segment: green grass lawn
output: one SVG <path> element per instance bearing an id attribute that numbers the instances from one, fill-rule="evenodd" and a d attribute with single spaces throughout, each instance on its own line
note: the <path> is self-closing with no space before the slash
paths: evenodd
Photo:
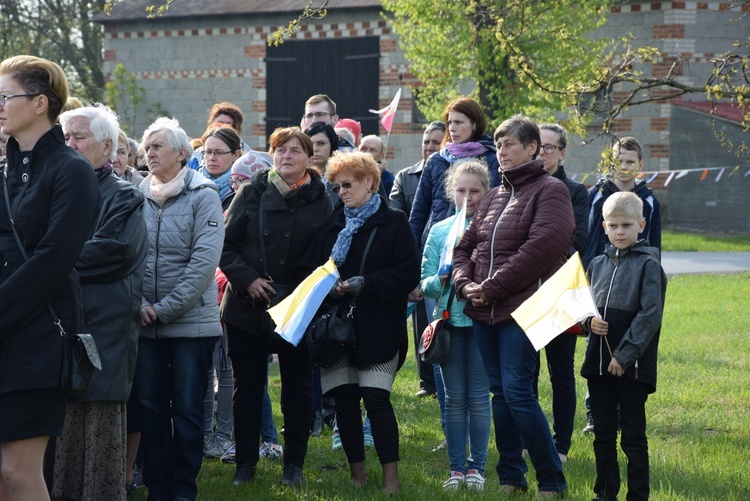
<path id="1" fill-rule="evenodd" d="M 678 276 L 670 279 L 660 348 L 658 390 L 647 401 L 648 431 L 650 447 L 652 500 L 750 500 L 750 315 L 746 312 L 750 301 L 750 274 Z M 306 463 L 304 489 L 297 491 L 279 488 L 281 461 L 261 460 L 255 482 L 238 488 L 231 485 L 234 466 L 206 459 L 199 477 L 199 500 L 315 500 L 386 499 L 380 492 L 381 472 L 374 450 L 368 450 L 368 485 L 357 491 L 348 484 L 348 468 L 343 451 L 332 451 L 330 433 L 327 429 L 321 437 L 311 439 Z M 490 445 L 486 490 L 482 493 L 467 492 L 443 493 L 442 482 L 449 476 L 446 452 L 430 452 L 442 440 L 437 400 L 421 400 L 413 397 L 419 386 L 411 355 L 397 376 L 393 399 L 400 427 L 402 492 L 397 498 L 412 501 L 501 498 L 494 466 L 499 457 L 492 438 Z M 595 470 L 591 438 L 578 432 L 585 424 L 583 405 L 585 382 L 579 377 L 577 383 L 579 405 L 570 459 L 563 467 L 570 487 L 567 500 L 591 500 Z M 270 383 L 277 424 L 282 422 L 278 405 L 280 381 L 277 367 L 273 366 Z M 543 370 L 540 393 L 542 407 L 549 416 L 551 405 L 547 373 Z M 533 499 L 536 491 L 533 472 L 530 467 L 529 479 L 531 488 L 528 494 L 511 499 Z M 576 365 L 580 369 L 585 341 L 579 338 Z M 144 488 L 129 499 L 145 500 Z M 620 453 L 622 474 L 625 479 L 623 457 Z M 625 499 L 625 485 L 619 499 Z"/>
<path id="2" fill-rule="evenodd" d="M 662 235 L 662 251 L 694 251 L 709 252 L 713 251 L 718 252 L 750 252 L 750 235 L 716 235 L 684 232 L 669 230 L 663 230 Z"/>

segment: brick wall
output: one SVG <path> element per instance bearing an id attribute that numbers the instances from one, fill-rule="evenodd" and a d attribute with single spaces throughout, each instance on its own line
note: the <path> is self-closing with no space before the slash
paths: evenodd
<path id="1" fill-rule="evenodd" d="M 271 32 L 289 21 L 289 13 L 270 16 L 234 17 L 221 20 L 208 17 L 189 19 L 159 19 L 136 21 L 104 26 L 105 75 L 109 76 L 117 64 L 122 63 L 147 90 L 147 101 L 157 103 L 178 119 L 190 136 L 200 136 L 205 128 L 208 109 L 216 102 L 229 101 L 238 105 L 244 113 L 243 137 L 252 148 L 265 148 L 265 105 L 266 73 L 265 69 L 266 41 Z M 380 80 L 379 103 L 370 103 L 371 107 L 383 107 L 390 103 L 398 88 L 402 88 L 402 98 L 388 145 L 389 168 L 394 172 L 417 161 L 421 155 L 421 126 L 412 123 L 410 83 L 417 83 L 397 45 L 397 39 L 377 9 L 345 12 L 330 10 L 326 19 L 305 24 L 293 39 L 315 39 L 368 36 L 380 36 Z M 140 132 L 148 125 L 146 117 L 140 117 L 136 127 Z M 381 126 L 380 134 L 386 136 Z"/>

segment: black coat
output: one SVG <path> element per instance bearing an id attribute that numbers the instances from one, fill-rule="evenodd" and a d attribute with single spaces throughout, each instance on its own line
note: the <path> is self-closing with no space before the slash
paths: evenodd
<path id="1" fill-rule="evenodd" d="M 53 387 L 59 386 L 62 356 L 62 340 L 48 310 L 50 302 L 66 331 L 75 333 L 81 325 L 82 313 L 80 283 L 74 267 L 84 243 L 88 239 L 97 214 L 99 192 L 96 178 L 88 161 L 78 153 L 65 145 L 61 127 L 55 126 L 40 138 L 31 151 L 19 152 L 16 140 L 9 138 L 7 155 L 8 171 L 7 180 L 14 220 L 29 259 L 25 263 L 14 239 L 4 200 L 0 201 L 0 252 L 3 266 L 0 272 L 0 394 L 11 391 Z"/>
<path id="2" fill-rule="evenodd" d="M 94 336 L 102 363 L 102 370 L 95 372 L 88 390 L 81 400 L 90 401 L 128 401 L 134 377 L 138 340 L 141 324 L 141 301 L 148 241 L 143 213 L 144 196 L 135 186 L 116 177 L 110 169 L 97 172 L 102 202 L 93 234 L 85 244 L 76 265 L 82 285 L 85 316 L 85 330 Z"/>
<path id="3" fill-rule="evenodd" d="M 271 320 L 266 311 L 266 304 L 251 300 L 246 293 L 247 286 L 255 279 L 264 275 L 259 236 L 259 210 L 263 210 L 263 237 L 265 242 L 268 274 L 276 284 L 296 286 L 312 272 L 317 264 L 304 259 L 306 252 L 315 239 L 324 220 L 331 213 L 332 205 L 319 175 L 310 169 L 311 182 L 284 198 L 276 188 L 268 182 L 268 171 L 259 172 L 247 183 L 240 187 L 225 215 L 225 240 L 220 265 L 229 283 L 222 299 L 221 315 L 225 322 L 249 333 L 260 334 Z"/>
<path id="4" fill-rule="evenodd" d="M 415 240 L 407 219 L 402 211 L 388 208 L 386 199 L 381 199 L 381 205 L 377 212 L 367 219 L 354 236 L 345 261 L 338 269 L 342 280 L 359 275 L 362 256 L 371 232 L 377 227 L 377 233 L 368 253 L 364 268 L 365 287 L 362 294 L 358 297 L 354 316 L 357 345 L 350 358 L 352 364 L 359 367 L 386 362 L 399 352 L 399 366 L 403 363 L 408 347 L 406 312 L 408 295 L 418 284 L 420 277 L 420 267 Z M 316 264 L 320 265 L 327 261 L 339 233 L 345 227 L 344 204 L 339 204 L 325 221 L 316 248 Z M 343 305 L 349 305 L 352 297 L 347 295 L 337 300 Z M 326 303 L 333 304 L 329 298 Z"/>

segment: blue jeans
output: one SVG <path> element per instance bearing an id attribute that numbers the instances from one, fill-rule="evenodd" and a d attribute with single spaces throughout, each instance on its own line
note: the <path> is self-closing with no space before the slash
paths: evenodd
<path id="1" fill-rule="evenodd" d="M 525 475 L 527 468 L 522 452 L 524 445 L 528 450 L 530 459 L 535 469 L 540 491 L 565 491 L 567 487 L 560 460 L 554 445 L 547 420 L 533 392 L 532 385 L 538 354 L 524 332 L 515 321 L 511 320 L 494 325 L 489 325 L 474 321 L 474 330 L 492 393 L 492 404 L 497 446 L 500 456 L 496 469 L 499 477 L 500 484 L 522 487 L 527 485 Z"/>
<path id="2" fill-rule="evenodd" d="M 141 447 L 144 453 L 144 482 L 149 491 L 149 499 L 169 499 L 176 497 L 195 498 L 197 493 L 196 479 L 200 469 L 203 453 L 204 399 L 208 382 L 208 373 L 217 337 L 200 338 L 168 338 L 156 339 L 140 338 L 134 384 L 142 407 L 142 432 Z"/>
<path id="3" fill-rule="evenodd" d="M 475 469 L 484 475 L 486 466 L 488 443 L 490 432 L 490 401 L 488 380 L 474 334 L 471 327 L 451 327 L 451 336 L 449 356 L 447 363 L 441 366 L 442 376 L 445 387 L 445 429 L 447 448 L 451 471 L 457 471 L 465 474 L 468 469 Z M 466 445 L 468 437 L 470 441 L 472 460 L 467 463 Z"/>
<path id="4" fill-rule="evenodd" d="M 233 430 L 232 399 L 234 385 L 232 368 L 226 353 L 226 344 L 224 338 L 220 337 L 216 343 L 213 354 L 212 364 L 208 372 L 208 385 L 204 401 L 205 420 L 204 425 L 204 435 L 209 436 L 214 433 L 214 413 L 216 417 L 216 434 L 228 440 L 232 440 Z M 218 392 L 214 399 L 214 376 L 218 381 Z M 216 407 L 213 406 L 216 399 Z"/>
<path id="5" fill-rule="evenodd" d="M 561 334 L 554 339 L 545 347 L 546 361 L 552 389 L 553 440 L 559 453 L 567 455 L 570 449 L 575 417 L 576 397 L 574 363 L 577 336 L 568 334 Z M 534 393 L 538 398 L 538 382 L 540 370 L 540 363 L 538 362 L 536 367 L 534 383 Z"/>
<path id="6" fill-rule="evenodd" d="M 262 405 L 261 426 L 261 440 L 264 442 L 269 442 L 275 444 L 279 443 L 276 426 L 273 417 L 272 405 L 268 391 L 268 378 L 266 375 Z M 270 363 L 271 356 L 269 354 L 268 361 Z M 267 365 L 267 375 L 268 373 L 268 362 Z"/>

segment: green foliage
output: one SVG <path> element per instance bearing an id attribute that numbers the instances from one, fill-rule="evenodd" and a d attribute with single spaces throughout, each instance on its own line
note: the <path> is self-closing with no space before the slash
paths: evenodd
<path id="1" fill-rule="evenodd" d="M 104 80 L 102 70 L 102 27 L 91 20 L 94 16 L 103 11 L 105 0 L 48 0 L 36 2 L 11 0 L 0 0 L 0 31 L 2 35 L 0 43 L 0 60 L 19 54 L 28 54 L 38 56 L 57 62 L 66 71 L 71 89 L 71 94 L 88 101 L 101 101 L 104 89 Z"/>
<path id="2" fill-rule="evenodd" d="M 147 100 L 145 87 L 141 86 L 133 75 L 128 72 L 124 65 L 120 63 L 114 69 L 112 78 L 106 85 L 106 91 L 107 105 L 118 113 L 120 126 L 131 138 L 136 136 L 135 124 L 144 113 L 150 117 L 169 115 L 162 107 L 160 103 L 150 104 Z"/>
<path id="3" fill-rule="evenodd" d="M 514 0 L 499 2 L 484 0 L 467 0 L 460 2 L 446 2 L 439 0 L 383 0 L 383 7 L 410 65 L 410 69 L 421 82 L 415 91 L 420 109 L 430 119 L 439 119 L 448 101 L 461 95 L 469 95 L 479 100 L 491 121 L 499 121 L 520 111 L 541 120 L 551 119 L 553 112 L 563 110 L 573 102 L 563 93 L 550 90 L 564 88 L 594 71 L 595 60 L 581 50 L 583 36 L 604 23 L 611 0 L 594 0 L 536 1 Z M 605 45 L 601 42 L 588 42 L 591 52 L 596 52 Z"/>

